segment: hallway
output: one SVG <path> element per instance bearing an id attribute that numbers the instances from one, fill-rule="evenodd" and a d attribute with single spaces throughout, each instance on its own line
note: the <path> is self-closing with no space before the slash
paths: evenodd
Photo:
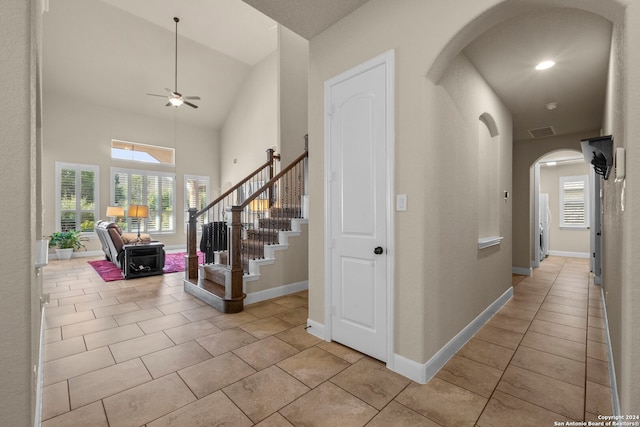
<path id="1" fill-rule="evenodd" d="M 554 421 L 597 420 L 597 415 L 612 413 L 600 288 L 591 284 L 587 260 L 549 257 L 531 277 L 513 276 L 514 296 L 427 385 L 419 385 L 386 369 L 381 363 L 335 343 L 325 343 L 304 331 L 307 315 L 306 292 L 248 306 L 243 313 L 224 315 L 182 292 L 183 273 L 104 283 L 82 257 L 67 261 L 51 261 L 45 271 L 45 290 L 53 298 L 46 310 L 47 325 L 44 361 L 43 426 L 252 426 L 440 426 L 554 426 Z"/>

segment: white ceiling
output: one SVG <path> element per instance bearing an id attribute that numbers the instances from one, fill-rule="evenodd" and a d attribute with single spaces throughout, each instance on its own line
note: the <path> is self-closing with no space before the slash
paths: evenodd
<path id="1" fill-rule="evenodd" d="M 180 35 L 253 66 L 277 48 L 277 25 L 275 21 L 242 1 L 236 0 L 133 0 L 101 0 L 172 32 L 176 29 L 173 17 L 179 17 L 178 31 Z"/>
<path id="2" fill-rule="evenodd" d="M 514 140 L 533 139 L 526 130 L 552 126 L 558 135 L 598 129 L 602 126 L 612 26 L 611 22 L 588 12 L 565 8 L 552 8 L 530 12 L 507 21 L 486 32 L 468 45 L 463 51 L 513 114 Z M 555 67 L 544 71 L 534 71 L 536 63 L 550 58 L 556 62 Z M 557 102 L 557 109 L 549 111 L 544 107 L 549 102 Z"/>
<path id="3" fill-rule="evenodd" d="M 113 107 L 139 115 L 174 121 L 176 117 L 182 123 L 210 129 L 220 129 L 235 98 L 252 66 L 277 49 L 277 28 L 275 22 L 239 0 L 50 0 L 49 12 L 44 15 L 43 88 L 47 102 L 60 95 L 83 102 Z M 201 108 L 195 109 L 184 106 L 177 109 L 165 106 L 167 99 L 145 95 L 150 93 L 167 95 L 164 88 L 174 89 L 175 15 L 181 19 L 178 28 L 178 91 L 186 95 L 198 95 L 203 99 L 195 103 Z"/>

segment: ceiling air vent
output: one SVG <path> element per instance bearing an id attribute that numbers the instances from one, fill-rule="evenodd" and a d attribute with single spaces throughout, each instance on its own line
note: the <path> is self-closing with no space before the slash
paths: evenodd
<path id="1" fill-rule="evenodd" d="M 527 130 L 533 139 L 548 137 L 556 135 L 555 131 L 552 126 L 548 126 L 548 127 L 533 129 Z"/>

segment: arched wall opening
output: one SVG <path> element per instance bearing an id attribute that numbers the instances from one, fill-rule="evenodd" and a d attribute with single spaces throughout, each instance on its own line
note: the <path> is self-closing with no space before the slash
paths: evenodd
<path id="1" fill-rule="evenodd" d="M 479 117 L 478 130 L 478 223 L 478 238 L 481 239 L 500 236 L 499 206 L 498 203 L 500 176 L 500 152 L 498 128 L 491 114 L 484 113 Z"/>
<path id="2" fill-rule="evenodd" d="M 535 263 L 543 263 L 547 256 L 564 256 L 582 258 L 590 258 L 590 237 L 592 224 L 591 211 L 593 193 L 590 188 L 590 165 L 585 162 L 582 152 L 575 150 L 555 150 L 538 159 L 530 168 L 530 174 L 534 183 L 531 195 L 534 205 L 531 217 L 532 241 L 532 251 Z M 567 207 L 564 203 L 567 191 L 571 191 L 574 198 L 571 209 L 575 209 L 573 220 L 563 218 Z M 581 207 L 578 199 L 581 194 L 583 198 Z"/>
<path id="3" fill-rule="evenodd" d="M 427 78 L 434 84 L 440 84 L 449 66 L 468 44 L 493 27 L 513 18 L 541 8 L 573 8 L 593 13 L 611 21 L 616 26 L 622 26 L 624 21 L 625 5 L 621 0 L 606 0 L 602 1 L 592 0 L 547 0 L 539 2 L 524 3 L 513 0 L 506 0 L 482 13 L 462 29 L 447 43 L 426 73 Z M 522 165 L 518 164 L 518 153 L 514 142 L 513 163 L 513 261 L 514 272 L 531 274 L 531 269 L 535 258 L 532 250 L 533 246 L 533 236 L 530 225 L 533 220 L 527 212 L 533 210 L 533 199 L 528 197 L 531 184 L 529 178 L 529 164 L 522 170 Z M 584 134 L 584 138 L 601 134 L 599 128 Z M 545 145 L 553 145 L 555 138 L 551 138 L 553 144 L 549 144 L 544 139 L 536 142 Z M 574 148 L 570 142 L 557 148 Z M 528 158 L 533 165 L 535 159 Z M 527 206 L 527 210 L 522 210 L 521 206 Z M 580 140 L 573 139 L 573 144 Z"/>
<path id="4" fill-rule="evenodd" d="M 634 22 L 636 27 L 640 13 L 631 2 L 623 0 L 547 0 L 524 2 L 513 0 L 506 0 L 483 12 L 461 29 L 452 37 L 427 69 L 426 77 L 433 85 L 439 85 L 449 65 L 467 45 L 494 26 L 525 13 L 542 8 L 572 8 L 592 13 L 613 22 L 613 31 L 604 116 L 601 130 L 597 124 L 589 131 L 531 141 L 514 141 L 513 146 L 512 180 L 513 254 L 512 259 L 514 272 L 530 274 L 534 257 L 532 224 L 534 220 L 533 175 L 530 168 L 545 154 L 560 149 L 575 148 L 575 143 L 581 139 L 604 134 L 615 134 L 617 147 L 629 147 L 634 141 L 625 141 L 625 135 L 632 135 L 637 125 L 628 119 L 640 101 L 635 100 L 638 95 L 629 89 L 637 86 L 630 77 L 635 72 L 631 64 L 637 64 L 640 59 L 629 46 L 636 45 L 638 30 L 632 27 Z M 629 379 L 640 374 L 640 365 L 630 362 L 640 351 L 640 345 L 633 345 L 633 331 L 638 332 L 632 325 L 640 325 L 638 316 L 634 314 L 633 304 L 640 302 L 640 295 L 631 285 L 638 271 L 631 259 L 637 259 L 638 250 L 632 251 L 628 239 L 639 229 L 629 223 L 629 214 L 622 214 L 620 202 L 626 198 L 624 182 L 616 185 L 609 181 L 600 181 L 603 185 L 603 251 L 604 262 L 603 289 L 607 308 L 612 360 L 610 366 L 615 366 L 615 376 L 610 379 L 614 398 L 614 414 L 637 409 L 640 402 L 637 397 L 640 387 Z M 620 389 L 620 400 L 617 394 L 616 379 Z"/>

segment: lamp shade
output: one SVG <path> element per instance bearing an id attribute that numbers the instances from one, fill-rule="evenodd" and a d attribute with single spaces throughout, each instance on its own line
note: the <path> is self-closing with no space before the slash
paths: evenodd
<path id="1" fill-rule="evenodd" d="M 128 209 L 128 213 L 126 214 L 130 217 L 141 218 L 148 218 L 149 214 L 148 206 L 146 205 L 130 205 Z"/>
<path id="2" fill-rule="evenodd" d="M 250 210 L 254 212 L 263 212 L 267 211 L 269 207 L 267 199 L 255 199 L 250 202 Z"/>
<path id="3" fill-rule="evenodd" d="M 109 217 L 120 217 L 124 216 L 124 208 L 120 206 L 108 206 L 106 212 L 106 216 Z"/>

